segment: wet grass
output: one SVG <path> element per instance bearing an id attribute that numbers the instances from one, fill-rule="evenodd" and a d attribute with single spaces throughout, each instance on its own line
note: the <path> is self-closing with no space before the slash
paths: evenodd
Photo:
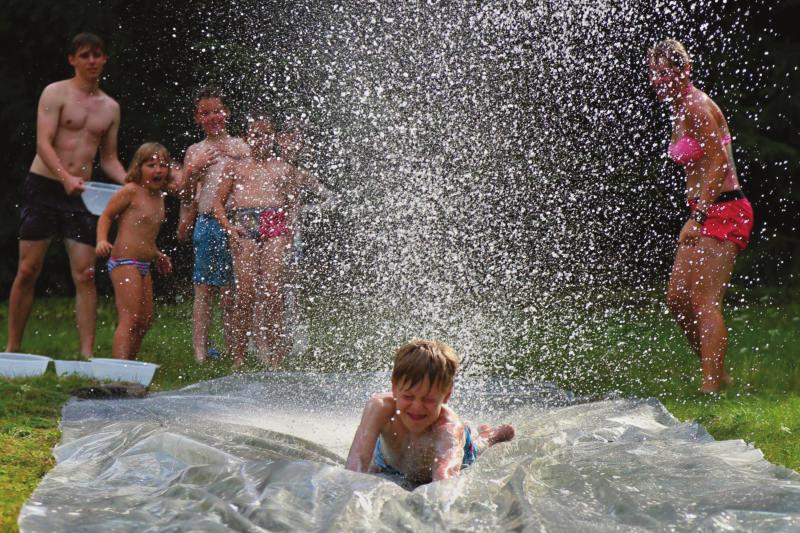
<path id="1" fill-rule="evenodd" d="M 658 295 L 620 292 L 618 300 L 604 303 L 608 306 L 636 310 L 613 315 L 624 319 L 602 321 L 588 316 L 585 324 L 545 328 L 514 340 L 529 357 L 496 361 L 503 371 L 551 381 L 588 397 L 601 397 L 612 390 L 624 395 L 657 397 L 681 420 L 698 420 L 716 439 L 742 439 L 761 449 L 769 461 L 800 470 L 800 306 L 795 293 L 761 291 L 745 300 L 733 293 L 727 310 L 731 332 L 728 366 L 736 381 L 723 395 L 709 397 L 696 393 L 700 378 L 699 363 L 668 316 Z M 44 474 L 54 465 L 51 450 L 60 437 L 58 419 L 72 389 L 90 384 L 90 379 L 57 378 L 52 369 L 39 378 L 0 380 L 0 531 L 15 530 L 18 511 Z M 144 341 L 140 360 L 161 364 L 151 389 L 163 390 L 230 374 L 230 364 L 225 358 L 197 366 L 191 354 L 191 305 L 187 303 L 158 305 L 155 325 Z M 63 359 L 76 359 L 78 347 L 70 299 L 38 299 L 25 339 L 25 351 Z M 108 356 L 115 320 L 113 302 L 105 298 L 98 308 L 97 356 Z M 361 362 L 334 360 L 320 368 L 321 356 L 305 356 L 291 361 L 287 367 L 338 370 L 355 369 Z M 343 318 L 323 312 L 309 321 L 315 343 L 325 347 L 324 331 Z M 7 307 L 0 307 L 0 342 L 5 342 Z M 217 347 L 223 346 L 218 326 L 211 340 Z M 359 332 L 365 324 L 354 324 Z M 260 369 L 255 362 L 249 370 Z"/>

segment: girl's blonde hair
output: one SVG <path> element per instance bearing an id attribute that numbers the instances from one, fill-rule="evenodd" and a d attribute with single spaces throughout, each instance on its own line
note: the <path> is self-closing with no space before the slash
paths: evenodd
<path id="1" fill-rule="evenodd" d="M 143 144 L 138 148 L 133 157 L 129 166 L 125 180 L 126 183 L 132 183 L 141 184 L 142 177 L 141 168 L 146 161 L 156 157 L 163 159 L 168 165 L 170 162 L 170 155 L 168 150 L 162 144 L 155 142 L 148 142 Z M 164 180 L 165 186 L 168 180 Z"/>
<path id="2" fill-rule="evenodd" d="M 648 57 L 650 62 L 654 62 L 660 58 L 665 59 L 669 64 L 682 70 L 686 66 L 691 66 L 691 59 L 688 53 L 682 43 L 675 39 L 664 39 L 648 50 Z"/>

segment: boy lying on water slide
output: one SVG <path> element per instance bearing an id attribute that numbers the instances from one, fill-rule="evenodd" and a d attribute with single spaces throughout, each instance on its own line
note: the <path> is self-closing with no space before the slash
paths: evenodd
<path id="1" fill-rule="evenodd" d="M 397 350 L 391 379 L 392 391 L 373 395 L 366 405 L 347 458 L 346 468 L 355 471 L 401 475 L 415 483 L 425 483 L 454 476 L 464 467 L 473 463 L 479 453 L 494 444 L 510 440 L 514 437 L 514 429 L 511 425 L 481 426 L 476 437 L 447 404 L 452 392 L 455 373 L 459 364 L 459 357 L 450 346 L 434 340 L 414 340 Z"/>

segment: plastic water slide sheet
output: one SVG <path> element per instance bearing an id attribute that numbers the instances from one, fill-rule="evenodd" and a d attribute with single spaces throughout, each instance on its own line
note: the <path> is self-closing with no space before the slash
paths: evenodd
<path id="1" fill-rule="evenodd" d="M 741 441 L 715 441 L 698 424 L 677 422 L 657 401 L 619 399 L 581 404 L 554 387 L 512 381 L 461 379 L 451 401 L 455 410 L 471 423 L 510 421 L 518 427 L 516 440 L 492 447 L 458 477 L 409 489 L 393 478 L 345 471 L 342 465 L 365 400 L 388 385 L 386 374 L 330 375 L 276 373 L 222 378 L 136 400 L 73 400 L 63 409 L 62 442 L 54 450 L 57 462 L 22 509 L 18 523 L 23 532 L 84 531 L 444 531 L 630 531 L 699 530 L 800 531 L 800 475 L 765 461 L 759 451 Z"/>

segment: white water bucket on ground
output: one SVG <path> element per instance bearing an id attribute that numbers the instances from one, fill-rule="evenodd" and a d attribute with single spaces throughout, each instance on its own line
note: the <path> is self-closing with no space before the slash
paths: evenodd
<path id="1" fill-rule="evenodd" d="M 85 377 L 94 377 L 91 361 L 61 360 L 56 359 L 54 362 L 56 372 L 58 376 L 63 376 L 73 374 Z"/>
<path id="2" fill-rule="evenodd" d="M 93 358 L 91 362 L 93 375 L 97 379 L 104 380 L 125 381 L 137 383 L 145 386 L 149 386 L 155 372 L 159 367 L 157 364 L 137 361 L 105 358 Z"/>
<path id="3" fill-rule="evenodd" d="M 26 377 L 42 375 L 46 370 L 51 358 L 39 355 L 6 352 L 0 353 L 0 376 L 11 377 Z"/>

